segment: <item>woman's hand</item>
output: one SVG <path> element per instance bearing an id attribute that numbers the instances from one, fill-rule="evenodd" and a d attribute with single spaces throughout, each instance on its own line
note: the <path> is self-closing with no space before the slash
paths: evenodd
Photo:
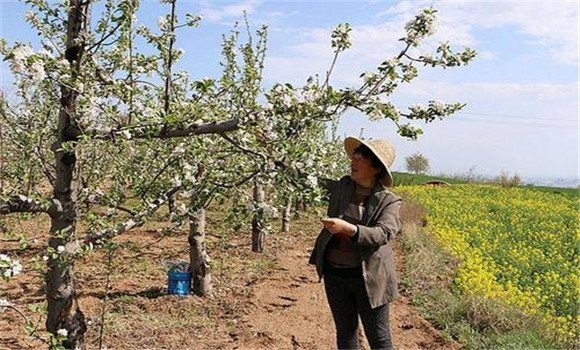
<path id="1" fill-rule="evenodd" d="M 344 234 L 350 236 L 354 235 L 357 229 L 355 225 L 349 223 L 341 219 L 335 218 L 322 218 L 321 221 L 326 229 L 328 230 L 333 234 Z"/>

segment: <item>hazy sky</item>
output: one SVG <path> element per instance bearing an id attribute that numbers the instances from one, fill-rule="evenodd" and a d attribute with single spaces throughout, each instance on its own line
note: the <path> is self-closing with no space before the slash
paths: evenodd
<path id="1" fill-rule="evenodd" d="M 348 112 L 339 126 L 340 135 L 359 135 L 361 128 L 365 137 L 390 139 L 399 153 L 393 169 L 404 169 L 404 157 L 419 151 L 431 161 L 432 173 L 463 173 L 475 166 L 475 172 L 486 175 L 498 175 L 501 171 L 516 172 L 525 177 L 577 178 L 579 162 L 579 46 L 579 1 L 265 1 L 253 0 L 236 2 L 178 0 L 179 13 L 201 14 L 204 19 L 199 29 L 185 28 L 176 45 L 186 50 L 179 68 L 188 70 L 194 77 L 217 77 L 220 73 L 221 34 L 229 32 L 245 10 L 254 29 L 263 24 L 269 25 L 269 51 L 266 62 L 265 81 L 267 87 L 277 80 L 302 85 L 311 74 L 323 75 L 331 60 L 330 34 L 335 25 L 342 22 L 349 22 L 353 28 L 351 38 L 354 45 L 338 61 L 332 82 L 337 86 L 358 86 L 360 73 L 373 69 L 384 60 L 396 55 L 403 47 L 398 40 L 403 34 L 404 24 L 424 7 L 432 6 L 439 11 L 438 31 L 421 50 L 421 54 L 433 50 L 440 41 L 449 40 L 457 50 L 468 45 L 479 52 L 479 56 L 469 66 L 449 69 L 420 69 L 420 75 L 412 84 L 401 87 L 392 97 L 392 101 L 404 111 L 410 103 L 426 103 L 430 100 L 467 103 L 464 111 L 450 118 L 424 126 L 425 133 L 417 142 L 407 141 L 398 136 L 393 125 L 387 122 L 370 122 L 363 114 Z M 27 6 L 14 0 L 0 0 L 2 37 L 9 41 L 31 42 L 38 49 L 38 40 L 23 19 Z M 139 20 L 154 27 L 158 17 L 167 13 L 169 6 L 153 0 L 144 0 Z M 11 78 L 4 61 L 0 73 L 2 90 L 9 89 Z"/>

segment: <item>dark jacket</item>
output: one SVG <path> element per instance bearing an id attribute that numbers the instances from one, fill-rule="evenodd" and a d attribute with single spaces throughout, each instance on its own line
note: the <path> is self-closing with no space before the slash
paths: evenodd
<path id="1" fill-rule="evenodd" d="M 362 225 L 357 225 L 358 229 L 354 242 L 362 258 L 362 266 L 363 276 L 371 307 L 374 308 L 385 304 L 397 298 L 397 291 L 398 287 L 391 241 L 401 226 L 399 215 L 401 203 L 401 198 L 382 185 L 377 184 L 368 200 Z M 350 176 L 345 176 L 332 187 L 327 215 L 331 218 L 342 218 L 351 198 L 355 185 Z M 332 236 L 331 232 L 323 228 L 316 240 L 309 262 L 315 265 L 318 274 L 321 279 L 323 274 L 324 255 L 326 247 Z"/>

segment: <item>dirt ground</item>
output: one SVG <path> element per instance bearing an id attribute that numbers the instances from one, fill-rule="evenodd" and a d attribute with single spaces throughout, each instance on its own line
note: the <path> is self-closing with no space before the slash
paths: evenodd
<path id="1" fill-rule="evenodd" d="M 313 216 L 304 215 L 293 222 L 290 233 L 277 233 L 266 236 L 266 253 L 251 253 L 250 235 L 246 232 L 234 233 L 223 228 L 218 213 L 209 212 L 207 246 L 212 261 L 213 296 L 204 298 L 193 296 L 181 297 L 166 295 L 167 278 L 161 260 L 188 260 L 187 232 L 178 232 L 166 237 L 157 230 L 163 227 L 161 220 L 114 239 L 119 247 L 113 255 L 110 272 L 110 289 L 107 293 L 107 256 L 100 250 L 76 262 L 75 271 L 80 304 L 87 321 L 86 348 L 91 349 L 104 348 L 117 349 L 331 349 L 335 347 L 334 327 L 322 284 L 318 282 L 313 266 L 307 264 L 310 249 L 320 228 Z M 12 301 L 31 319 L 38 322 L 38 335 L 45 340 L 43 313 L 33 313 L 27 306 L 42 306 L 44 299 L 42 273 L 32 268 L 31 258 L 41 255 L 49 235 L 40 235 L 26 250 L 20 249 L 17 243 L 1 242 L 0 252 L 20 260 L 26 270 L 8 283 L 0 283 L 0 297 Z M 391 304 L 391 331 L 396 349 L 460 349 L 460 344 L 447 340 L 415 311 L 402 290 L 403 296 Z M 26 334 L 22 316 L 11 309 L 0 314 L 0 349 L 31 349 L 46 348 L 42 341 Z M 31 221 L 19 226 L 20 230 L 45 231 L 46 222 Z M 362 348 L 369 349 L 361 331 Z M 397 266 L 402 266 L 399 250 Z"/>

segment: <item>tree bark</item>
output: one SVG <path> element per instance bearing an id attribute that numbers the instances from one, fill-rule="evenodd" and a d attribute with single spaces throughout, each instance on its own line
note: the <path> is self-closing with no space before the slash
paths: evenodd
<path id="1" fill-rule="evenodd" d="M 289 232 L 291 218 L 290 220 L 291 208 L 292 200 L 290 196 L 289 196 L 286 201 L 285 207 L 284 207 L 282 215 L 282 232 L 286 232 L 285 233 Z"/>
<path id="2" fill-rule="evenodd" d="M 263 252 L 264 240 L 265 236 L 263 228 L 263 209 L 258 209 L 253 218 L 252 223 L 252 252 Z M 258 208 L 264 201 L 264 193 L 261 184 L 256 180 L 254 187 L 253 193 L 254 205 Z"/>
<path id="3" fill-rule="evenodd" d="M 195 295 L 204 296 L 210 294 L 212 289 L 210 264 L 210 260 L 205 248 L 205 209 L 199 209 L 190 216 L 190 230 L 188 239 L 190 247 L 190 270 L 192 274 L 193 286 L 193 291 Z"/>
<path id="4" fill-rule="evenodd" d="M 296 199 L 295 206 L 295 218 L 299 218 L 300 217 L 300 213 L 304 211 L 304 201 L 301 199 Z"/>
<path id="5" fill-rule="evenodd" d="M 191 125 L 180 125 L 163 127 L 157 126 L 141 126 L 130 129 L 132 139 L 153 138 L 166 139 L 187 137 L 208 134 L 217 134 L 239 130 L 239 121 L 235 118 L 221 122 L 195 123 Z M 113 140 L 122 136 L 122 130 L 112 130 L 108 132 L 89 130 L 84 133 L 94 139 L 101 140 Z M 75 135 L 78 138 L 80 134 Z"/>
<path id="6" fill-rule="evenodd" d="M 51 216 L 51 222 L 49 246 L 57 252 L 59 246 L 64 246 L 75 239 L 76 214 L 75 209 L 76 191 L 73 179 L 76 161 L 76 156 L 74 150 L 70 151 L 63 150 L 63 144 L 70 141 L 70 135 L 75 133 L 78 128 L 74 120 L 77 95 L 75 91 L 63 86 L 61 90 L 61 105 L 58 117 L 58 139 L 54 146 L 56 162 L 56 178 L 53 196 L 61 204 L 61 210 Z M 48 267 L 48 276 L 46 288 L 46 297 L 48 305 L 48 313 L 45 328 L 55 336 L 60 329 L 66 329 L 68 333 L 67 340 L 63 341 L 63 346 L 68 349 L 83 349 L 86 329 L 85 317 L 78 304 L 74 280 L 74 262 L 70 259 L 55 259 L 51 256 L 47 263 Z M 65 58 L 73 67 L 73 77 L 78 74 L 78 68 L 82 55 L 83 48 L 79 36 L 88 14 L 89 1 L 70 0 L 67 25 L 67 47 L 65 53 Z"/>
<path id="7" fill-rule="evenodd" d="M 169 197 L 167 201 L 168 213 L 170 215 L 175 212 L 175 198 L 173 197 Z"/>

